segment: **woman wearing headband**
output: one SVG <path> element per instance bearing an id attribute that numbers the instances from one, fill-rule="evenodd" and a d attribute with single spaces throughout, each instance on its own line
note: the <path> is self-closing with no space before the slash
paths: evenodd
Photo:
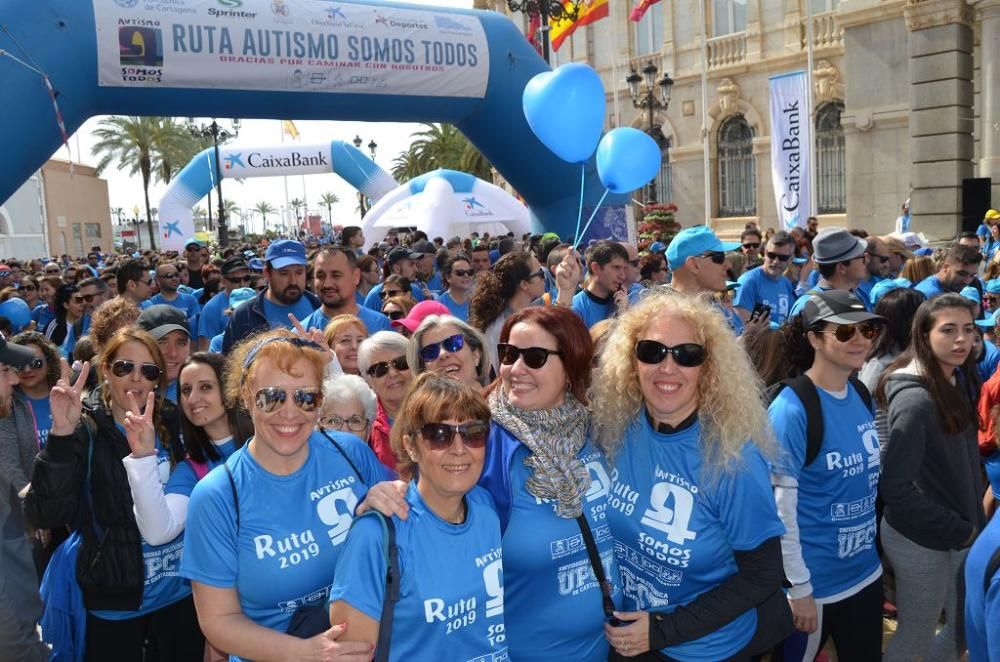
<path id="1" fill-rule="evenodd" d="M 26 505 L 29 519 L 39 528 L 55 528 L 66 525 L 81 532 L 82 540 L 76 572 L 87 608 L 86 659 L 142 661 L 147 639 L 160 660 L 200 659 L 204 647 L 188 585 L 177 572 L 185 541 L 179 536 L 160 545 L 144 538 L 138 526 L 125 465 L 140 455 L 130 441 L 130 427 L 142 420 L 150 435 L 141 453 L 155 460 L 153 479 L 161 486 L 167 482 L 174 467 L 183 460 L 176 407 L 161 396 L 166 385 L 165 363 L 157 342 L 145 331 L 131 328 L 118 330 L 96 358 L 102 386 L 82 402 L 81 397 L 89 369 L 88 363 L 70 386 L 68 364 L 61 360 L 61 378 L 50 394 L 52 426 L 48 442 L 36 462 Z"/>
<path id="2" fill-rule="evenodd" d="M 255 435 L 220 467 L 197 484 L 189 501 L 186 535 L 187 547 L 180 572 L 192 582 L 199 621 L 211 643 L 238 659 L 269 660 L 302 659 L 364 660 L 371 648 L 359 643 L 338 644 L 335 639 L 343 629 L 331 628 L 325 614 L 328 587 L 353 518 L 355 507 L 370 485 L 386 477 L 374 454 L 354 435 L 316 430 L 322 402 L 322 380 L 329 358 L 325 349 L 282 328 L 249 338 L 235 349 L 227 365 L 225 390 L 228 407 L 245 407 L 254 423 Z"/>

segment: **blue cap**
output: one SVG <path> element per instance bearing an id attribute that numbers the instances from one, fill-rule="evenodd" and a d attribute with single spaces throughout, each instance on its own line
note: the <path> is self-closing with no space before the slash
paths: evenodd
<path id="1" fill-rule="evenodd" d="M 985 319 L 980 320 L 976 320 L 975 324 L 980 327 L 986 329 L 993 329 L 997 324 L 998 320 L 996 311 L 994 314 L 990 316 Z"/>
<path id="2" fill-rule="evenodd" d="M 808 258 L 800 257 L 793 257 L 791 261 L 793 263 L 791 264 L 799 265 L 803 265 L 807 263 L 808 262 Z"/>
<path id="3" fill-rule="evenodd" d="M 237 308 L 241 304 L 256 297 L 257 293 L 253 288 L 247 287 L 242 288 L 238 288 L 232 291 L 229 296 L 229 307 L 233 309 Z"/>
<path id="4" fill-rule="evenodd" d="M 869 293 L 869 298 L 873 308 L 881 298 L 890 291 L 897 289 L 906 289 L 911 287 L 910 281 L 904 278 L 898 278 L 896 279 L 887 279 L 880 281 L 873 286 Z"/>
<path id="5" fill-rule="evenodd" d="M 300 242 L 295 240 L 279 240 L 270 244 L 266 252 L 265 259 L 273 269 L 279 269 L 294 265 L 306 266 L 306 253 L 304 245 Z"/>
<path id="6" fill-rule="evenodd" d="M 192 245 L 196 245 L 197 247 L 202 248 L 203 246 L 202 242 L 195 238 L 191 238 L 184 244 L 185 248 Z"/>
<path id="7" fill-rule="evenodd" d="M 1000 278 L 998 278 L 989 280 L 984 283 L 984 292 L 992 294 L 1000 294 Z"/>
<path id="8" fill-rule="evenodd" d="M 921 248 L 914 251 L 914 254 L 918 256 L 932 256 L 934 252 L 934 249 L 929 247 Z"/>
<path id="9" fill-rule="evenodd" d="M 264 262 L 259 258 L 255 258 L 249 259 L 248 266 L 250 270 L 258 272 L 262 272 L 264 267 Z"/>
<path id="10" fill-rule="evenodd" d="M 647 249 L 652 253 L 662 254 L 666 250 L 667 246 L 663 242 L 655 241 Z"/>
<path id="11" fill-rule="evenodd" d="M 722 242 L 711 229 L 703 225 L 697 225 L 680 231 L 671 241 L 666 252 L 666 257 L 671 270 L 682 267 L 687 258 L 700 255 L 709 252 L 725 252 L 737 250 L 741 244 L 734 242 Z"/>
<path id="12" fill-rule="evenodd" d="M 971 286 L 967 286 L 960 291 L 961 296 L 970 300 L 978 304 L 981 303 L 981 296 L 978 290 Z"/>

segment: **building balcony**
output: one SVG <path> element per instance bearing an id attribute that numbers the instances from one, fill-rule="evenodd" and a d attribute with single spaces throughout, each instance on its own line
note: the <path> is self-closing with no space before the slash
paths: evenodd
<path id="1" fill-rule="evenodd" d="M 818 14 L 814 14 L 812 18 L 813 22 L 813 50 L 836 48 L 842 49 L 844 42 L 844 30 L 837 20 L 835 12 L 826 12 Z M 803 50 L 808 49 L 807 26 L 808 17 L 801 20 L 801 46 Z"/>
<path id="2" fill-rule="evenodd" d="M 717 70 L 744 64 L 747 60 L 747 35 L 745 31 L 707 39 L 707 55 L 709 71 Z"/>

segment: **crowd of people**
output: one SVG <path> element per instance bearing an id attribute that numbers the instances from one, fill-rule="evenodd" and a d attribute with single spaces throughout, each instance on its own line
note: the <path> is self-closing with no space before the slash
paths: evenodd
<path id="1" fill-rule="evenodd" d="M 763 232 L 750 223 L 738 242 L 724 242 L 705 225 L 628 242 L 593 241 L 582 250 L 554 234 L 430 238 L 418 230 L 393 232 L 369 249 L 360 228 L 348 226 L 329 244 L 305 237 L 218 249 L 191 239 L 181 254 L 151 251 L 0 263 L 0 660 L 179 661 L 542 660 L 822 661 L 829 643 L 844 661 L 1000 660 L 1000 518 L 992 518 L 1000 488 L 1000 335 L 1000 214 L 990 211 L 981 229 L 934 248 L 910 232 L 878 237 L 856 229 L 807 227 Z M 883 618 L 897 622 L 892 638 L 883 641 Z"/>

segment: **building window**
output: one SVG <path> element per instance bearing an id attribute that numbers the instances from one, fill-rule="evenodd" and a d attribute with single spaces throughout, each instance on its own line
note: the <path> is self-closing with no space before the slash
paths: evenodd
<path id="1" fill-rule="evenodd" d="M 74 223 L 72 226 L 72 230 L 74 246 L 76 251 L 76 255 L 84 255 L 81 227 L 79 223 Z"/>
<path id="2" fill-rule="evenodd" d="M 747 0 L 712 0 L 712 26 L 713 36 L 722 36 L 745 31 L 747 19 Z"/>
<path id="3" fill-rule="evenodd" d="M 756 201 L 755 192 L 756 186 L 755 165 L 752 150 L 753 131 L 742 115 L 736 115 L 726 120 L 719 131 L 718 149 L 719 217 L 739 217 L 756 215 Z"/>
<path id="4" fill-rule="evenodd" d="M 845 140 L 844 131 L 840 121 L 844 106 L 842 102 L 831 102 L 821 107 L 817 113 L 816 124 L 816 146 L 817 198 L 818 214 L 846 213 Z"/>
<path id="5" fill-rule="evenodd" d="M 664 3 L 658 3 L 649 7 L 641 21 L 635 24 L 635 56 L 642 56 L 657 53 L 661 50 L 664 39 Z"/>
<path id="6" fill-rule="evenodd" d="M 85 236 L 88 238 L 101 238 L 101 228 L 99 223 L 85 223 Z"/>

